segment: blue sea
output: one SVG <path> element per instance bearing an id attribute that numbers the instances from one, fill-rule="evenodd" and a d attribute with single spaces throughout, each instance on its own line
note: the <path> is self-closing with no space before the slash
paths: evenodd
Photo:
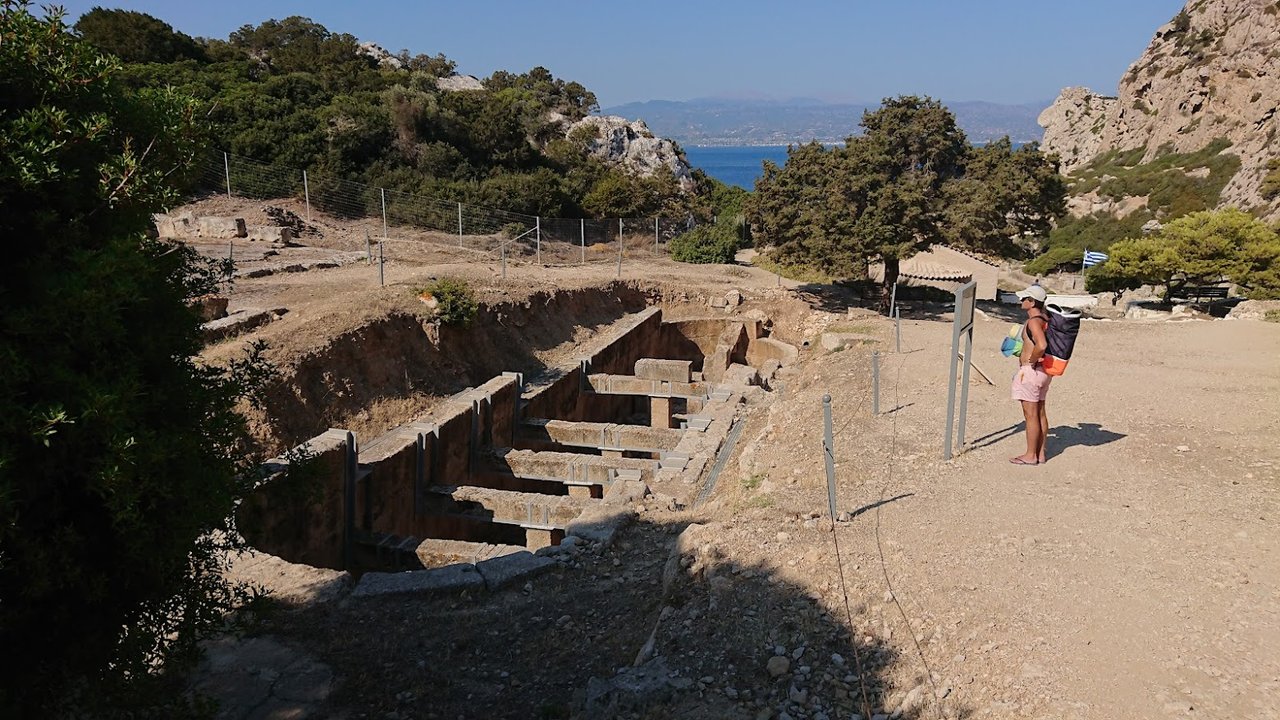
<path id="1" fill-rule="evenodd" d="M 762 161 L 771 160 L 780 167 L 785 164 L 787 156 L 787 146 L 684 146 L 687 159 L 693 167 L 702 169 L 706 174 L 729 185 L 735 185 L 750 191 L 754 189 L 755 180 L 762 174 Z"/>
<path id="2" fill-rule="evenodd" d="M 780 167 L 785 164 L 787 157 L 787 145 L 770 145 L 768 146 L 687 146 L 683 148 L 691 166 L 702 169 L 706 174 L 729 185 L 735 185 L 754 192 L 754 183 L 762 173 L 762 161 L 770 160 Z M 1014 150 L 1025 143 L 1013 143 Z"/>

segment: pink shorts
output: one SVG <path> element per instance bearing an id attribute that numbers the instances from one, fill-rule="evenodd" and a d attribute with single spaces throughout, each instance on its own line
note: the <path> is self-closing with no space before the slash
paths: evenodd
<path id="1" fill-rule="evenodd" d="M 1030 368 L 1019 368 L 1020 372 L 1014 375 L 1011 391 L 1012 399 L 1016 401 L 1039 402 L 1045 401 L 1052 377 L 1045 373 L 1038 362 L 1036 365 Z M 1018 378 L 1020 374 L 1025 376 L 1025 380 L 1020 382 Z"/>

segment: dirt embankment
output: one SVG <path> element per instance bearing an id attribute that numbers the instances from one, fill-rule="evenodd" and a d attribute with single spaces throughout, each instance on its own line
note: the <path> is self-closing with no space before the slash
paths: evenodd
<path id="1" fill-rule="evenodd" d="M 266 390 L 264 406 L 248 410 L 254 432 L 270 452 L 277 452 L 300 443 L 332 426 L 353 430 L 362 438 L 371 438 L 426 411 L 439 400 L 505 372 L 521 372 L 531 379 L 554 369 L 563 354 L 627 314 L 644 308 L 652 297 L 636 284 L 614 283 L 607 286 L 561 291 L 539 291 L 519 300 L 483 304 L 469 327 L 438 324 L 428 313 L 399 308 L 334 335 L 316 346 L 277 360 L 280 373 Z"/>

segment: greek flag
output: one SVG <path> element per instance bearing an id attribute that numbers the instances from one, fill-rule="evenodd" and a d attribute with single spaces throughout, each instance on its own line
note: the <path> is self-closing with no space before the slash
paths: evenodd
<path id="1" fill-rule="evenodd" d="M 1083 267 L 1088 267 L 1102 263 L 1108 260 L 1109 256 L 1107 254 L 1100 252 L 1093 252 L 1085 250 L 1083 257 Z"/>

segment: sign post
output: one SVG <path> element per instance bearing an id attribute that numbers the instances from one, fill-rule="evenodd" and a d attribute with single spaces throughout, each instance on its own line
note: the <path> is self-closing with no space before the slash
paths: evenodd
<path id="1" fill-rule="evenodd" d="M 956 399 L 956 379 L 957 361 L 961 357 L 960 346 L 961 335 L 965 337 L 963 378 L 960 393 L 960 412 L 957 445 L 963 449 L 972 351 L 972 343 L 976 301 L 976 281 L 970 281 L 955 291 L 955 305 L 953 327 L 953 338 L 950 356 L 950 371 L 948 381 L 947 425 L 945 430 L 944 453 L 944 460 L 950 460 L 953 456 L 953 430 L 955 423 Z"/>

